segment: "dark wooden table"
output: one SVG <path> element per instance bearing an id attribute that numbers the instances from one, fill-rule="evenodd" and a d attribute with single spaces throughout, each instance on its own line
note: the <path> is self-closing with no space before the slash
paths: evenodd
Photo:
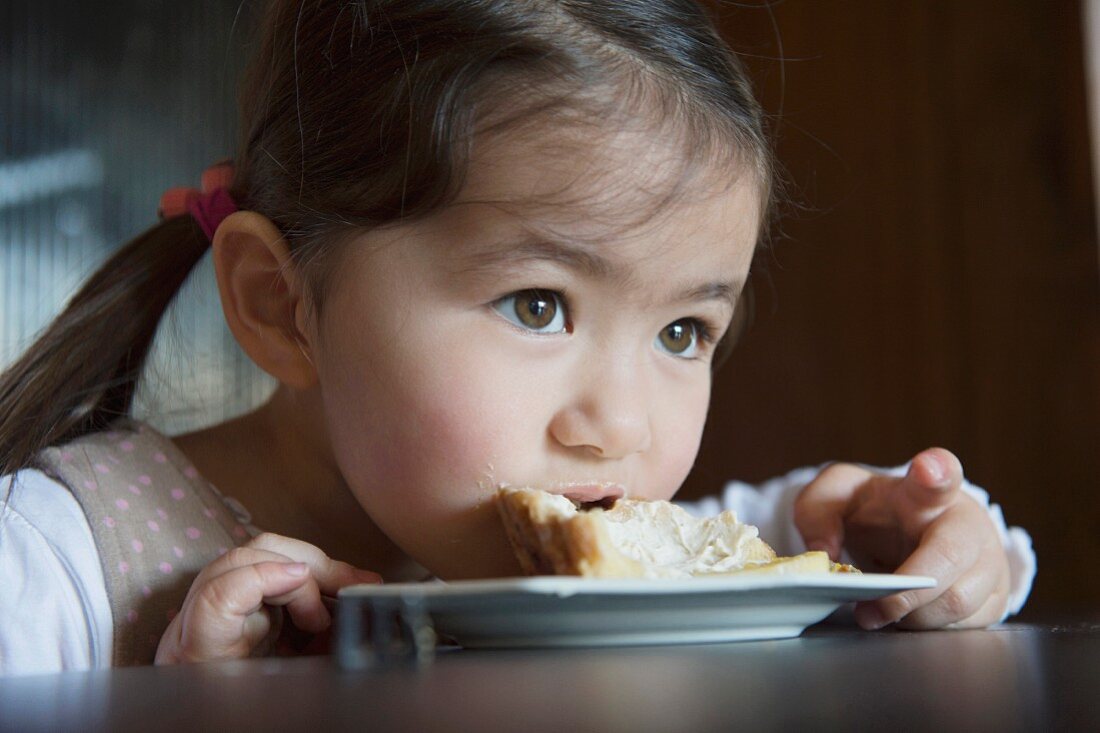
<path id="1" fill-rule="evenodd" d="M 52 730 L 409 731 L 744 731 L 777 730 L 1100 730 L 1100 620 L 1054 625 L 1010 624 L 984 631 L 862 632 L 850 627 L 819 625 L 796 639 L 714 645 L 560 650 L 487 651 L 441 650 L 432 663 L 397 662 L 362 671 L 343 671 L 327 657 L 264 659 L 169 668 L 125 668 L 101 672 L 0 679 L 0 730 Z"/>

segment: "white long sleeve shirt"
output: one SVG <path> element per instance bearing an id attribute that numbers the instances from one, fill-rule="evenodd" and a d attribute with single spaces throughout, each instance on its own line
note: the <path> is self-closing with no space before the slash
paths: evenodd
<path id="1" fill-rule="evenodd" d="M 0 675 L 47 673 L 73 669 L 110 668 L 113 639 L 113 622 L 98 551 L 83 510 L 68 489 L 36 469 L 27 469 L 17 473 L 13 488 L 12 476 L 0 478 L 0 646 Z M 798 554 L 806 549 L 792 520 L 792 504 L 799 491 L 818 474 L 818 468 L 803 468 L 757 486 L 731 481 L 719 495 L 682 505 L 691 513 L 701 517 L 732 509 L 742 521 L 758 526 L 761 536 L 781 555 Z M 1006 616 L 1020 611 L 1030 591 L 1037 566 L 1029 535 L 1022 529 L 1006 527 L 999 506 L 990 504 L 987 492 L 967 484 L 963 488 L 987 509 L 1000 534 L 1010 562 L 1011 589 Z M 886 472 L 900 476 L 907 468 L 903 466 Z"/>

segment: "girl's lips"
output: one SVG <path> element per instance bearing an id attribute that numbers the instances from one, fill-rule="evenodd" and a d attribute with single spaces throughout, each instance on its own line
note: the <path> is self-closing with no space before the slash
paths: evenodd
<path id="1" fill-rule="evenodd" d="M 559 494 L 573 501 L 584 503 L 590 503 L 610 499 L 618 499 L 625 496 L 625 491 L 623 487 L 617 484 L 601 484 L 594 483 L 590 484 L 571 484 L 559 486 L 550 489 L 551 493 Z"/>

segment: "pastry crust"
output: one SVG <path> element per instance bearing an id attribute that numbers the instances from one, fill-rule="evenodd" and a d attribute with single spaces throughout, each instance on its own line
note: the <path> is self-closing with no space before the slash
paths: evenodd
<path id="1" fill-rule="evenodd" d="M 702 519 L 690 518 L 684 510 L 668 502 L 618 499 L 610 509 L 579 507 L 563 497 L 532 489 L 503 488 L 496 494 L 496 503 L 507 535 L 523 571 L 529 575 L 571 575 L 597 578 L 712 577 L 746 573 L 803 573 L 860 572 L 853 567 L 831 562 L 825 552 L 809 552 L 793 557 L 778 558 L 773 549 L 757 536 L 755 528 L 738 521 L 731 511 L 714 518 Z M 649 556 L 642 557 L 622 539 L 624 530 L 641 539 L 641 544 L 692 535 L 706 540 L 702 546 L 693 548 L 700 556 L 697 562 L 669 567 Z"/>

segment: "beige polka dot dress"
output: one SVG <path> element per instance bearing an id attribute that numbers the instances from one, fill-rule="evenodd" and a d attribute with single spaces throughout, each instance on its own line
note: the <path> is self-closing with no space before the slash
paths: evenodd
<path id="1" fill-rule="evenodd" d="M 232 547 L 247 542 L 252 532 L 247 514 L 236 503 L 226 499 L 204 479 L 169 439 L 144 423 L 127 421 L 118 423 L 113 430 L 84 436 L 68 444 L 43 450 L 37 458 L 36 467 L 68 487 L 83 508 L 99 552 L 113 618 L 114 640 L 112 655 L 114 665 L 152 664 L 161 635 L 181 605 L 198 571 Z"/>

